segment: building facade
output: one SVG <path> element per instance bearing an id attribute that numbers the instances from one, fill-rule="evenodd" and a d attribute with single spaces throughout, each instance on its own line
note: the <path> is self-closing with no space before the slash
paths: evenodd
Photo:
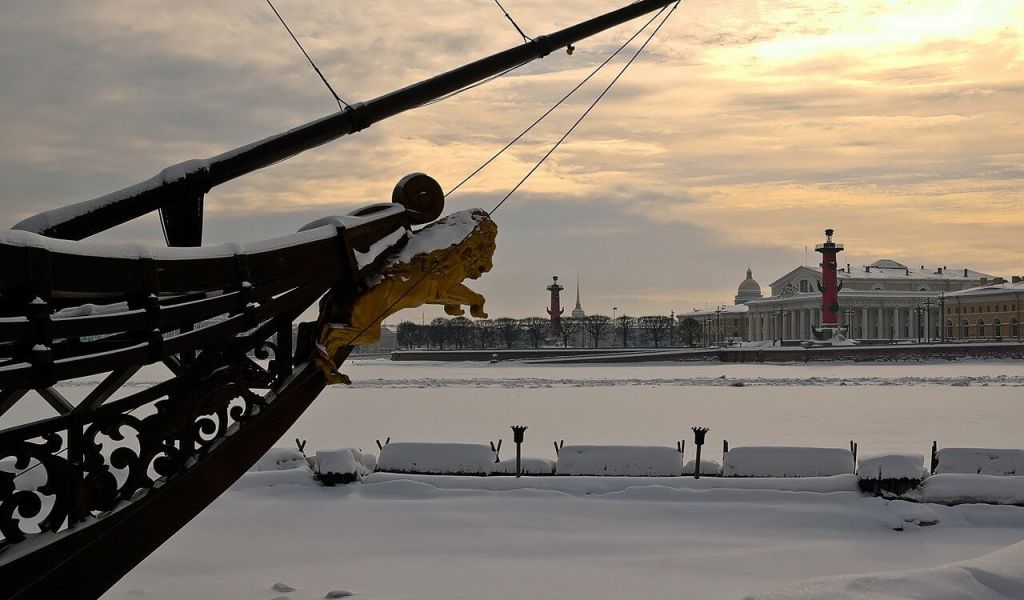
<path id="1" fill-rule="evenodd" d="M 1021 327 L 1024 298 L 1024 279 L 1020 276 L 1014 276 L 1009 282 L 997 278 L 993 283 L 951 293 L 946 295 L 944 305 L 944 338 L 952 340 L 969 340 L 973 339 L 1021 341 L 1024 334 Z"/>

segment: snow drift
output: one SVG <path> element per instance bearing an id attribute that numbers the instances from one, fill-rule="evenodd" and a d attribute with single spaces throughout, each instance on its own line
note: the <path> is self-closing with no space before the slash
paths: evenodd
<path id="1" fill-rule="evenodd" d="M 449 443 L 422 443 L 398 442 L 385 445 L 381 450 L 376 471 L 403 473 L 483 475 L 492 472 L 495 456 L 489 446 L 481 444 Z"/>

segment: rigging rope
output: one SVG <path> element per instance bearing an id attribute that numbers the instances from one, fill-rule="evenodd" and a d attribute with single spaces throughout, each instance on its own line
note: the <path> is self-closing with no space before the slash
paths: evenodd
<path id="1" fill-rule="evenodd" d="M 351 106 L 338 95 L 321 71 L 299 41 L 276 8 L 270 0 L 265 0 L 275 14 L 288 33 L 304 55 L 311 66 L 338 103 L 339 109 L 351 109 Z"/>
<path id="2" fill-rule="evenodd" d="M 531 124 L 493 155 L 452 188 L 445 194 L 446 198 L 461 187 L 499 157 L 545 119 L 599 72 L 624 49 L 631 43 L 655 20 L 664 12 L 664 7 L 656 13 L 639 29 L 621 45 L 589 74 Z"/>
<path id="3" fill-rule="evenodd" d="M 672 7 L 657 26 L 620 71 L 574 123 L 548 151 L 495 206 L 488 214 L 486 220 L 492 220 L 493 215 L 525 182 L 547 159 L 590 113 L 605 96 L 652 40 L 679 6 L 681 0 L 678 0 Z M 367 325 L 365 326 L 343 346 L 347 346 L 358 339 L 372 327 L 377 326 L 378 321 L 415 289 L 441 265 L 444 261 L 437 261 L 393 301 Z M 461 242 L 475 234 L 479 228 L 482 222 L 476 224 L 463 239 L 447 248 L 447 252 L 452 252 Z M 652 19 L 641 28 L 638 34 L 644 30 L 655 19 Z M 664 7 L 654 18 L 664 12 Z"/>
<path id="4" fill-rule="evenodd" d="M 503 12 L 505 17 L 509 20 L 516 30 L 523 38 L 524 42 L 533 41 L 533 39 L 527 36 L 524 32 L 508 12 L 501 4 L 499 0 L 494 0 L 498 7 Z"/>

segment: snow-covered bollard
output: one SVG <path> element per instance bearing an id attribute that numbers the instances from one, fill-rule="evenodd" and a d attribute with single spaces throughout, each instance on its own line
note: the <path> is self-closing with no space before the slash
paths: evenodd
<path id="1" fill-rule="evenodd" d="M 488 445 L 459 443 L 426 443 L 396 442 L 382 446 L 376 471 L 417 474 L 485 475 L 491 472 L 494 465 L 495 454 Z"/>
<path id="2" fill-rule="evenodd" d="M 830 448 L 766 446 L 762 447 L 751 446 L 731 448 L 725 456 L 723 466 L 723 476 L 732 477 L 812 477 L 829 476 L 854 473 L 854 461 L 852 453 L 848 449 Z"/>
<path id="3" fill-rule="evenodd" d="M 883 454 L 859 458 L 857 471 L 858 485 L 862 492 L 873 494 L 877 496 L 888 495 L 901 495 L 912 489 L 919 487 L 928 473 L 924 466 L 924 456 L 920 454 Z"/>
<path id="4" fill-rule="evenodd" d="M 609 446 L 582 445 L 560 447 L 555 474 L 575 476 L 589 475 L 594 476 L 680 476 L 683 472 L 678 450 L 673 447 L 649 446 Z"/>
<path id="5" fill-rule="evenodd" d="M 351 483 L 357 481 L 362 477 L 372 473 L 377 461 L 374 455 L 352 448 L 344 448 L 339 450 L 319 451 L 315 454 L 313 462 L 315 478 L 326 486 Z"/>

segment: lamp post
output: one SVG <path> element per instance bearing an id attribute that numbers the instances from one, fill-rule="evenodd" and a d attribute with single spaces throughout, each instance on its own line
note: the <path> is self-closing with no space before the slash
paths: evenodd
<path id="1" fill-rule="evenodd" d="M 521 452 L 521 446 L 524 440 L 524 434 L 527 426 L 520 425 L 518 426 L 511 426 L 514 436 L 514 442 L 516 446 L 516 477 L 520 478 L 522 473 Z"/>
<path id="2" fill-rule="evenodd" d="M 694 473 L 694 479 L 700 479 L 701 457 L 701 451 L 702 447 L 705 442 L 706 435 L 709 430 L 709 427 L 698 427 L 696 426 L 691 428 L 694 434 L 694 439 L 696 447 L 696 453 Z"/>
<path id="3" fill-rule="evenodd" d="M 669 332 L 670 338 L 669 343 L 669 347 L 674 347 L 674 337 L 676 326 L 674 310 L 670 312 L 670 325 Z"/>
<path id="4" fill-rule="evenodd" d="M 940 294 L 940 335 L 939 339 L 940 343 L 945 343 L 947 331 L 946 328 L 946 320 L 949 318 L 946 316 L 945 299 L 945 294 L 943 290 Z"/>
<path id="5" fill-rule="evenodd" d="M 925 343 L 931 343 L 932 338 L 931 325 L 931 311 L 932 303 L 931 298 L 927 298 L 925 302 L 925 315 L 924 319 L 925 331 Z"/>

